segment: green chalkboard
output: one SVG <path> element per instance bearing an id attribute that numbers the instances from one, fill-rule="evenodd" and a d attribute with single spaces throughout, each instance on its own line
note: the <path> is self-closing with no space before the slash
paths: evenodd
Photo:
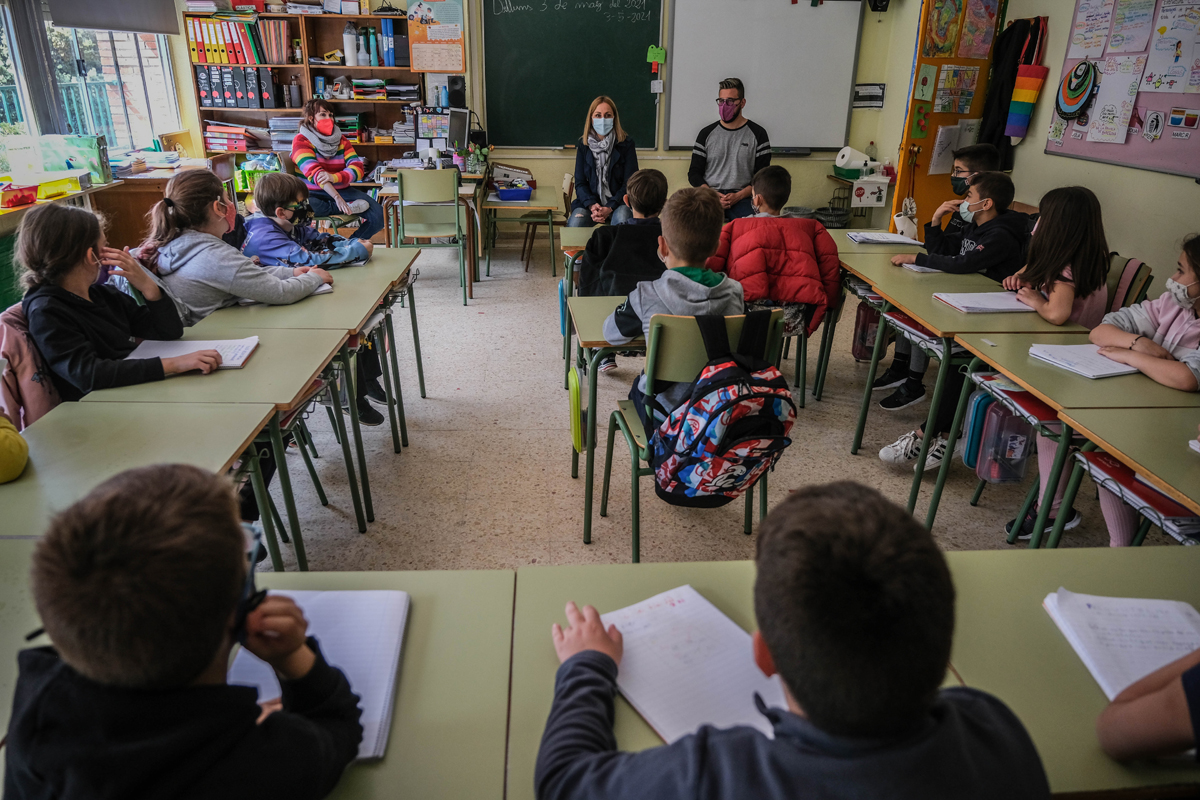
<path id="1" fill-rule="evenodd" d="M 655 147 L 657 120 L 655 94 L 650 92 L 651 73 L 646 58 L 648 46 L 661 44 L 661 0 L 483 0 L 486 109 L 489 142 L 501 146 L 557 147 L 575 144 L 581 135 L 589 103 L 600 94 L 608 95 L 616 102 L 624 128 L 639 147 Z"/>

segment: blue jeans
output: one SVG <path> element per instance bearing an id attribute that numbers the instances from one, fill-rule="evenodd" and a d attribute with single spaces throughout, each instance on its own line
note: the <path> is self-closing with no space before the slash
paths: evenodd
<path id="1" fill-rule="evenodd" d="M 726 221 L 731 221 L 735 219 L 747 217 L 754 215 L 754 209 L 750 198 L 747 197 L 725 210 L 725 217 Z"/>
<path id="2" fill-rule="evenodd" d="M 567 227 L 592 227 L 597 224 L 592 219 L 590 210 L 585 208 L 578 208 L 571 212 L 567 222 Z M 609 219 L 609 225 L 619 225 L 632 218 L 632 212 L 628 205 L 621 205 L 614 210 Z"/>
<path id="3" fill-rule="evenodd" d="M 350 187 L 336 190 L 347 203 L 352 203 L 357 200 L 365 200 L 368 204 L 368 209 L 359 215 L 360 225 L 350 237 L 369 241 L 373 236 L 384 228 L 384 215 L 381 205 L 364 191 Z M 309 201 L 316 216 L 322 217 L 342 214 L 333 198 L 321 190 L 310 190 Z"/>

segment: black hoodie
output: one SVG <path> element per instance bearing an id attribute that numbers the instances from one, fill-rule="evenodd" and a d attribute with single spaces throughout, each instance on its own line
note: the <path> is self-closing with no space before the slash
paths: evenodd
<path id="1" fill-rule="evenodd" d="M 639 282 L 656 280 L 666 269 L 657 254 L 658 239 L 662 231 L 659 217 L 642 219 L 632 219 L 621 225 L 601 227 L 591 235 L 580 263 L 579 296 L 617 296 L 630 294 Z"/>
<path id="2" fill-rule="evenodd" d="M 925 247 L 929 254 L 917 254 L 915 261 L 918 266 L 927 266 L 944 272 L 958 274 L 980 273 L 998 282 L 1020 270 L 1025 264 L 1029 238 L 1029 216 L 1006 210 L 993 219 L 983 224 L 969 223 L 959 229 L 951 226 L 945 231 L 930 222 L 925 225 Z"/>
<path id="3" fill-rule="evenodd" d="M 19 673 L 7 738 L 4 785 L 4 800 L 67 798 L 212 798 L 253 800 L 323 798 L 333 789 L 347 764 L 355 758 L 362 735 L 357 700 L 342 673 L 325 662 L 313 638 L 308 639 L 318 659 L 307 676 L 297 681 L 281 681 L 283 708 L 256 724 L 260 709 L 255 688 L 224 685 L 192 686 L 156 691 L 108 686 L 87 679 L 65 663 L 51 646 L 24 650 L 18 654 Z"/>

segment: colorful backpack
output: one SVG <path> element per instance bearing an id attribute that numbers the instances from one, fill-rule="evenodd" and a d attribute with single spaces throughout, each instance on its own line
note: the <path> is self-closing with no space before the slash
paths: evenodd
<path id="1" fill-rule="evenodd" d="M 707 508 L 723 506 L 750 489 L 767 470 L 773 466 L 791 441 L 788 436 L 797 412 L 787 381 L 776 367 L 760 358 L 766 346 L 771 314 L 768 310 L 747 314 L 737 353 L 731 353 L 724 316 L 696 316 L 709 360 L 693 384 L 686 400 L 666 417 L 653 434 L 650 444 L 657 496 L 672 505 Z"/>

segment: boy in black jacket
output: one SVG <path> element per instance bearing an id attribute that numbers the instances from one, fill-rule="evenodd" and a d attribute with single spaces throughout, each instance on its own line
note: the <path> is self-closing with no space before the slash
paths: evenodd
<path id="1" fill-rule="evenodd" d="M 290 599 L 271 595 L 253 609 L 244 536 L 232 487 L 227 480 L 188 465 L 161 465 L 128 471 L 105 482 L 56 518 L 35 551 L 31 569 L 32 595 L 53 646 L 22 650 L 5 752 L 5 800 L 69 797 L 110 798 L 322 798 L 330 792 L 356 754 L 362 735 L 357 700 L 342 673 L 325 662 L 300 610 Z M 249 650 L 275 668 L 283 690 L 282 710 L 269 713 L 256 702 L 256 689 L 225 685 L 230 651 L 239 636 Z"/>
<path id="2" fill-rule="evenodd" d="M 800 488 L 780 503 L 763 522 L 758 539 L 755 614 L 761 629 L 753 634 L 754 659 L 765 674 L 781 676 L 788 708 L 758 707 L 774 726 L 773 740 L 746 725 L 721 730 L 706 726 L 666 746 L 635 753 L 617 751 L 612 726 L 622 637 L 614 625 L 606 632 L 595 609 L 567 604 L 568 628 L 553 625 L 552 636 L 560 661 L 553 704 L 538 755 L 535 784 L 538 800 L 694 800 L 791 800 L 795 798 L 869 798 L 967 800 L 1050 798 L 1048 783 L 1037 752 L 1019 720 L 996 698 L 971 688 L 940 689 L 947 667 L 954 625 L 954 587 L 944 558 L 928 531 L 873 489 L 850 482 Z"/>
<path id="3" fill-rule="evenodd" d="M 662 233 L 659 215 L 667 199 L 668 188 L 665 175 L 656 169 L 642 169 L 632 174 L 628 179 L 625 200 L 633 215 L 622 224 L 600 227 L 591 235 L 580 262 L 578 296 L 626 296 L 639 282 L 656 280 L 666 268 L 658 256 L 658 238 Z M 611 354 L 600 361 L 598 371 L 607 372 L 617 368 L 615 356 Z"/>

